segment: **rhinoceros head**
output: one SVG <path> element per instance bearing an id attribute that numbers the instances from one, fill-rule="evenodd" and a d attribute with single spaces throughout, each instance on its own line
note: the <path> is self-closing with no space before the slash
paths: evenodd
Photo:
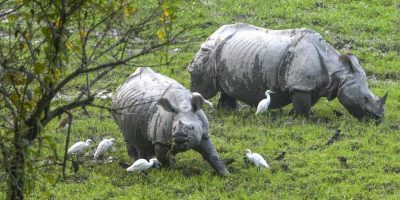
<path id="1" fill-rule="evenodd" d="M 218 91 L 217 89 L 215 73 L 214 69 L 215 63 L 211 61 L 214 58 L 210 55 L 212 54 L 212 50 L 208 49 L 209 48 L 202 47 L 197 53 L 193 60 L 191 62 L 188 67 L 188 71 L 191 75 L 190 84 L 190 90 L 193 92 L 199 92 L 207 99 L 215 96 Z"/>
<path id="2" fill-rule="evenodd" d="M 365 73 L 362 69 L 357 59 L 354 55 L 341 55 L 339 58 L 340 63 L 344 65 L 346 73 L 342 76 L 344 76 L 340 84 L 339 83 L 338 96 L 339 100 L 346 108 L 352 115 L 360 119 L 363 118 L 372 118 L 377 120 L 381 120 L 384 115 L 384 107 L 388 92 L 384 97 L 380 98 L 376 97 L 368 88 L 367 78 Z"/>
<path id="3" fill-rule="evenodd" d="M 198 93 L 193 93 L 191 100 L 191 109 L 181 109 L 175 105 L 165 98 L 161 98 L 158 102 L 166 111 L 175 113 L 175 115 L 172 124 L 172 135 L 174 148 L 179 151 L 184 151 L 192 148 L 199 145 L 204 132 L 204 125 L 202 120 L 196 114 L 197 111 L 199 111 L 204 103 L 204 98 Z"/>

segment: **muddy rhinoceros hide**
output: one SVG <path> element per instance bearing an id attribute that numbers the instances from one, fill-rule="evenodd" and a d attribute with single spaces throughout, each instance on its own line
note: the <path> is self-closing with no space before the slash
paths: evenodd
<path id="1" fill-rule="evenodd" d="M 225 25 L 216 31 L 203 43 L 188 67 L 191 78 L 191 92 L 198 92 L 208 99 L 216 95 L 218 91 L 221 92 L 218 106 L 224 108 L 236 108 L 236 99 L 252 106 L 256 106 L 265 97 L 264 93 L 267 89 L 276 92 L 271 97 L 270 108 L 280 108 L 292 103 L 294 113 L 308 115 L 312 106 L 322 97 L 332 100 L 337 97 L 347 110 L 354 116 L 358 118 L 370 118 L 381 119 L 384 114 L 384 106 L 387 95 L 381 98 L 376 97 L 369 89 L 366 76 L 355 56 L 350 54 L 341 54 L 322 38 L 320 34 L 309 29 L 270 30 L 242 23 Z"/>
<path id="2" fill-rule="evenodd" d="M 226 175 L 228 172 L 223 162 L 219 157 L 209 135 L 208 119 L 202 109 L 204 102 L 204 98 L 198 93 L 191 93 L 179 83 L 174 80 L 157 73 L 149 68 L 138 68 L 117 90 L 113 98 L 112 106 L 115 111 L 112 113 L 125 139 L 128 153 L 133 159 L 145 158 L 148 159 L 155 156 L 165 166 L 170 164 L 171 157 L 180 152 L 192 149 L 200 153 L 220 175 Z"/>

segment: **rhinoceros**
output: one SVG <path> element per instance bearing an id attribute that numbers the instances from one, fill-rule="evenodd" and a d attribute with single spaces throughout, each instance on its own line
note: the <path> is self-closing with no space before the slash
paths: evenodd
<path id="1" fill-rule="evenodd" d="M 151 68 L 138 68 L 117 90 L 113 96 L 112 105 L 113 110 L 112 114 L 124 137 L 128 153 L 131 158 L 136 159 L 143 158 L 147 159 L 156 156 L 163 166 L 169 166 L 171 157 L 180 152 L 192 149 L 200 153 L 203 157 L 215 170 L 220 175 L 225 175 L 229 173 L 225 166 L 224 162 L 220 158 L 213 144 L 209 135 L 209 124 L 206 116 L 202 109 L 204 102 L 204 98 L 198 93 L 191 93 L 183 86 L 176 81 L 153 71 Z"/>
<path id="2" fill-rule="evenodd" d="M 323 96 L 332 101 L 336 96 L 349 113 L 358 118 L 368 117 L 381 120 L 384 114 L 384 106 L 388 93 L 381 98 L 375 96 L 368 87 L 366 74 L 361 67 L 356 57 L 350 54 L 341 54 L 332 46 L 322 38 L 320 34 L 309 29 L 270 30 L 243 23 L 222 26 L 210 36 L 202 45 L 188 67 L 191 78 L 190 83 L 192 92 L 199 92 L 205 99 L 212 98 L 218 91 L 222 92 L 217 106 L 224 108 L 235 108 L 238 100 L 255 107 L 265 97 L 264 94 L 267 89 L 273 90 L 275 93 L 271 95 L 271 103 L 270 108 L 280 108 L 292 103 L 294 113 L 308 115 L 312 106 Z"/>

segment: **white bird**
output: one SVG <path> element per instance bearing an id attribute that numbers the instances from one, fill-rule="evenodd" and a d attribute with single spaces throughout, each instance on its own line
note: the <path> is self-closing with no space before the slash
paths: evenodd
<path id="1" fill-rule="evenodd" d="M 213 108 L 213 106 L 212 102 L 209 101 L 204 99 L 205 104 L 206 104 L 211 108 Z"/>
<path id="2" fill-rule="evenodd" d="M 246 157 L 258 167 L 261 168 L 268 168 L 270 167 L 266 161 L 260 154 L 256 153 L 252 153 L 251 150 L 247 149 L 246 150 Z"/>
<path id="3" fill-rule="evenodd" d="M 261 100 L 258 105 L 257 108 L 257 110 L 255 114 L 258 115 L 256 114 L 262 113 L 267 111 L 271 101 L 270 95 L 268 94 L 273 93 L 274 93 L 273 91 L 269 90 L 268 89 L 265 93 L 266 99 Z"/>
<path id="4" fill-rule="evenodd" d="M 114 144 L 116 140 L 113 138 L 109 138 L 111 139 L 103 139 L 99 144 L 95 152 L 94 157 L 96 160 L 98 156 L 102 155 L 111 148 Z"/>
<path id="5" fill-rule="evenodd" d="M 95 96 L 95 97 L 100 99 L 103 100 L 107 100 L 112 98 L 113 93 L 111 92 L 107 93 L 107 92 L 106 90 L 102 90 L 98 92 Z"/>
<path id="6" fill-rule="evenodd" d="M 206 104 L 211 108 L 213 108 L 213 106 L 212 102 L 208 101 L 209 100 L 204 99 L 201 94 L 197 92 L 193 92 L 192 95 L 195 96 L 199 96 L 203 98 L 205 105 Z"/>
<path id="7" fill-rule="evenodd" d="M 135 171 L 140 172 L 148 169 L 154 166 L 154 165 L 159 163 L 157 159 L 155 158 L 153 158 L 148 161 L 144 159 L 139 159 L 137 160 L 129 167 L 127 169 L 128 172 L 133 172 Z"/>
<path id="8" fill-rule="evenodd" d="M 86 142 L 80 141 L 74 144 L 68 149 L 67 153 L 70 154 L 80 154 L 84 153 L 84 152 L 90 145 L 93 141 L 91 139 L 87 139 Z"/>

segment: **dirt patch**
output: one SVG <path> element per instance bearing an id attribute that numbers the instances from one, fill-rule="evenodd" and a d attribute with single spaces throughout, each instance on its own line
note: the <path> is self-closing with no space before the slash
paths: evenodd
<path id="1" fill-rule="evenodd" d="M 390 127 L 390 129 L 395 130 L 400 130 L 400 123 L 395 123 L 397 124 L 392 124 L 388 127 Z"/>
<path id="2" fill-rule="evenodd" d="M 379 73 L 380 72 L 374 72 L 366 70 L 367 77 L 368 76 L 373 76 L 380 80 L 385 80 L 389 79 L 396 80 L 400 80 L 400 72 L 398 71 L 391 71 Z"/>
<path id="3" fill-rule="evenodd" d="M 337 42 L 332 45 L 337 49 L 342 50 L 349 50 L 353 49 L 355 43 L 353 39 L 349 38 L 351 39 L 337 39 Z"/>
<path id="4" fill-rule="evenodd" d="M 319 8 L 327 8 L 327 5 L 323 2 L 315 2 L 314 5 L 314 7 Z"/>
<path id="5" fill-rule="evenodd" d="M 182 171 L 183 176 L 187 178 L 194 176 L 197 176 L 201 174 L 201 171 L 199 169 L 193 168 L 189 168 L 190 167 L 186 168 L 183 168 Z"/>
<path id="6" fill-rule="evenodd" d="M 393 173 L 400 174 L 400 166 L 385 166 L 384 168 L 384 172 L 387 173 Z"/>
<path id="7" fill-rule="evenodd" d="M 206 22 L 200 25 L 200 27 L 204 29 L 210 27 L 218 25 L 214 22 L 210 21 L 209 21 L 207 22 Z"/>

